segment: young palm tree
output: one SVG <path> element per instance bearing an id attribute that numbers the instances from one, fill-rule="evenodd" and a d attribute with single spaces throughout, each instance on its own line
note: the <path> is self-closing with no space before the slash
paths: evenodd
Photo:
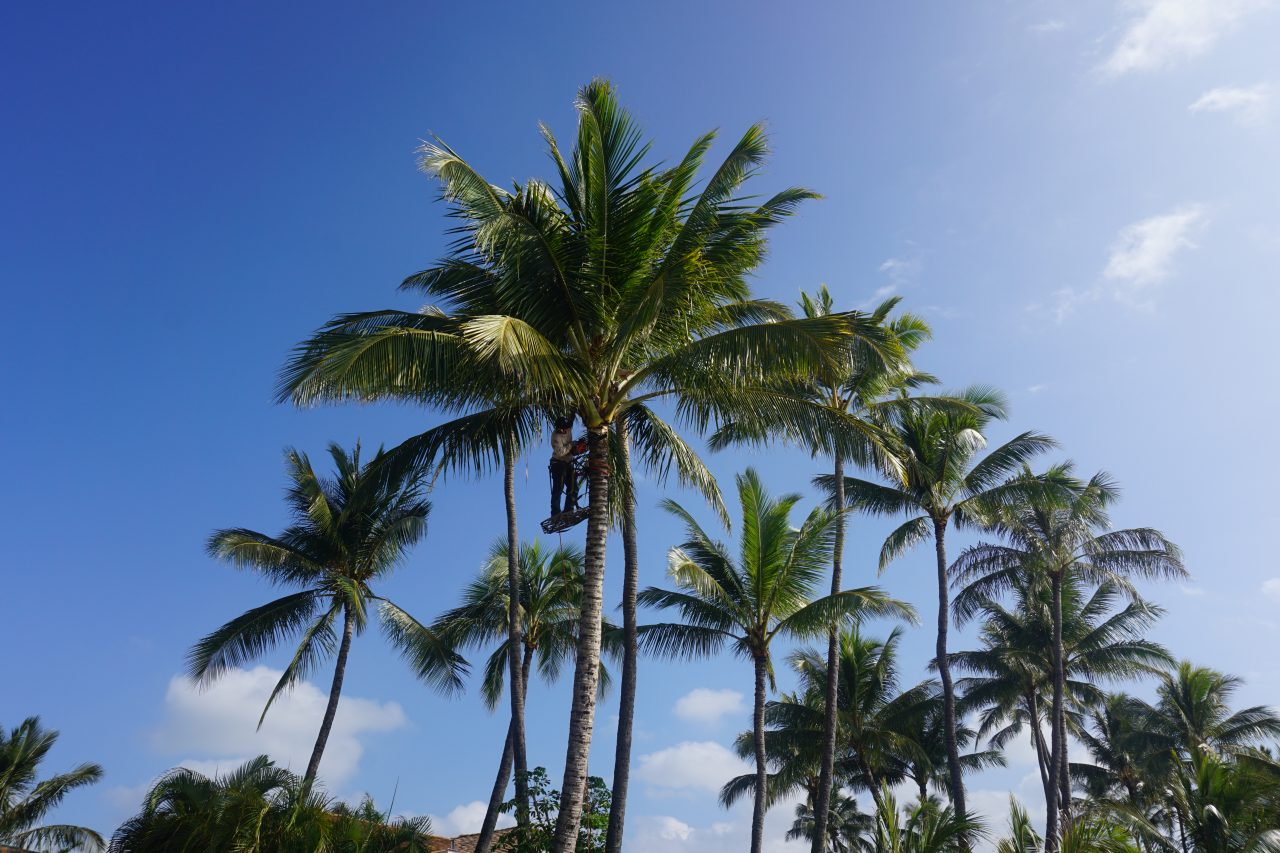
<path id="1" fill-rule="evenodd" d="M 932 334 L 923 320 L 908 313 L 889 320 L 889 314 L 901 299 L 884 300 L 870 315 L 871 322 L 880 323 L 896 346 L 892 358 L 886 358 L 886 348 L 868 346 L 864 339 L 854 338 L 838 353 L 838 357 L 824 369 L 776 378 L 769 384 L 778 394 L 791 398 L 799 405 L 826 407 L 832 417 L 844 418 L 854 432 L 861 432 L 865 441 L 851 460 L 842 447 L 831 447 L 825 431 L 790 434 L 788 423 L 772 423 L 758 414 L 725 424 L 711 439 L 711 446 L 717 449 L 732 443 L 760 444 L 779 438 L 800 444 L 816 455 L 830 455 L 833 461 L 834 505 L 844 506 L 842 490 L 845 461 L 883 466 L 888 459 L 879 427 L 890 411 L 911 404 L 901 393 L 935 380 L 914 370 L 906 357 Z M 824 741 L 819 770 L 820 783 L 814 810 L 814 853 L 819 853 L 827 818 L 827 803 L 831 800 L 836 749 L 835 734 L 835 710 L 839 679 L 839 640 L 834 631 L 828 636 Z M 805 317 L 816 318 L 834 314 L 832 296 L 824 284 L 815 298 L 803 292 L 800 306 Z M 839 517 L 832 556 L 831 593 L 841 590 L 845 526 L 844 517 Z"/>
<path id="2" fill-rule="evenodd" d="M 1048 436 L 1026 431 L 979 459 L 978 453 L 986 444 L 982 432 L 994 418 L 1005 416 L 1002 397 L 991 390 L 969 389 L 955 396 L 972 407 L 967 411 L 909 408 L 898 413 L 889 431 L 896 467 L 883 472 L 888 485 L 846 476 L 838 485 L 834 477 L 822 477 L 815 480 L 835 499 L 842 486 L 847 506 L 875 514 L 913 516 L 888 536 L 880 552 L 880 570 L 914 545 L 932 536 L 935 546 L 938 601 L 936 656 L 943 695 L 945 739 L 948 757 L 949 793 L 957 815 L 966 815 L 962 770 L 957 736 L 956 699 L 948 662 L 949 580 L 945 535 L 949 524 L 961 527 L 981 522 L 991 507 L 1027 501 L 1044 491 L 1042 485 L 1025 479 L 1010 481 L 1031 457 L 1056 445 Z"/>
<path id="3" fill-rule="evenodd" d="M 440 690 L 459 690 L 464 662 L 430 630 L 397 605 L 375 593 L 371 585 L 385 579 L 423 535 L 429 507 L 416 474 L 383 477 L 381 451 L 368 464 L 361 461 L 359 444 L 350 453 L 333 443 L 328 450 L 337 471 L 331 479 L 318 476 L 306 454 L 290 449 L 285 456 L 290 485 L 286 497 L 294 522 L 278 537 L 243 528 L 222 529 L 211 535 L 207 547 L 210 555 L 259 573 L 272 583 L 301 589 L 240 615 L 199 641 L 188 654 L 188 672 L 197 683 L 209 684 L 230 669 L 260 657 L 288 638 L 299 637 L 298 647 L 267 701 L 259 725 L 278 696 L 314 671 L 327 655 L 336 655 L 327 705 L 303 781 L 314 782 L 339 703 L 352 639 L 367 627 L 369 607 L 376 602 L 384 635 L 407 655 L 416 674 Z"/>
<path id="4" fill-rule="evenodd" d="M 579 621 L 583 559 L 580 547 L 562 546 L 548 552 L 536 541 L 520 546 L 521 598 L 515 611 L 521 622 L 521 677 L 526 684 L 533 663 L 546 681 L 554 682 L 573 653 Z M 441 616 L 431 627 L 436 635 L 456 648 L 485 648 L 497 642 L 483 669 L 482 696 L 490 711 L 500 702 L 504 688 L 506 663 L 509 658 L 508 555 L 504 539 L 493 546 L 479 577 L 464 590 L 462 604 Z M 509 728 L 498 773 L 477 843 L 477 850 L 488 850 L 504 800 L 513 764 L 513 737 L 515 726 L 514 716 Z M 617 630 L 606 623 L 605 637 L 616 647 Z M 602 666 L 601 686 L 608 684 L 608 675 Z"/>
<path id="5" fill-rule="evenodd" d="M 764 718 L 768 683 L 774 681 L 770 645 L 777 636 L 810 636 L 827 631 L 832 622 L 868 615 L 890 615 L 913 618 L 910 607 L 871 587 L 848 590 L 812 600 L 834 541 L 835 513 L 815 508 L 798 530 L 790 526 L 789 515 L 800 496 L 771 497 L 753 470 L 749 469 L 736 478 L 742 514 L 740 557 L 736 564 L 725 545 L 711 538 L 685 509 L 669 499 L 663 506 L 685 523 L 687 540 L 670 553 L 668 571 L 678 590 L 648 588 L 638 595 L 642 605 L 679 611 L 683 622 L 646 625 L 639 630 L 642 646 L 661 655 L 680 657 L 706 656 L 730 643 L 737 655 L 752 660 L 755 676 L 753 730 L 756 765 L 756 781 L 751 852 L 760 853 L 768 785 Z"/>
<path id="6" fill-rule="evenodd" d="M 957 853 L 967 849 L 972 841 L 986 837 L 982 822 L 960 815 L 952 806 L 940 807 L 932 799 L 918 802 L 900 811 L 892 792 L 886 787 L 881 794 L 880 800 L 884 805 L 877 810 L 874 842 L 876 853 Z"/>
<path id="7" fill-rule="evenodd" d="M 1011 795 L 1010 802 L 1009 835 L 999 841 L 996 847 L 996 853 L 1037 853 L 1041 850 L 1042 840 L 1035 830 L 1026 809 Z"/>
<path id="8" fill-rule="evenodd" d="M 1160 531 L 1149 528 L 1110 529 L 1109 509 L 1119 495 L 1117 487 L 1106 473 L 1098 472 L 1086 482 L 1073 481 L 1070 463 L 1056 467 L 1042 477 L 1024 476 L 1030 481 L 1050 480 L 1064 484 L 1057 495 L 997 509 L 989 529 L 1002 536 L 1006 544 L 981 543 L 965 550 L 952 568 L 957 582 L 967 584 L 966 595 L 957 598 L 957 614 L 963 619 L 970 614 L 963 609 L 968 602 L 980 607 L 980 600 L 1029 583 L 1047 582 L 1050 590 L 1051 660 L 1051 744 L 1048 773 L 1055 782 L 1047 792 L 1046 849 L 1056 850 L 1059 843 L 1059 812 L 1070 808 L 1070 790 L 1066 752 L 1066 673 L 1063 628 L 1063 588 L 1071 579 L 1088 585 L 1108 584 L 1137 598 L 1130 579 L 1173 578 L 1186 577 L 1179 550 Z"/>
<path id="9" fill-rule="evenodd" d="M 111 840 L 110 853 L 171 853 L 175 851 L 234 851 L 238 853 L 394 853 L 426 853 L 436 849 L 428 818 L 393 818 L 379 811 L 367 797 L 356 809 L 334 802 L 311 783 L 275 765 L 265 756 L 260 756 L 215 779 L 185 768 L 174 769 L 154 783 L 145 797 L 141 811 L 119 828 Z"/>
<path id="10" fill-rule="evenodd" d="M 102 837 L 93 830 L 74 825 L 41 823 L 62 801 L 68 792 L 98 782 L 104 773 L 98 764 L 84 763 L 68 772 L 43 779 L 39 778 L 40 766 L 58 739 L 59 732 L 42 728 L 38 717 L 29 717 L 7 733 L 0 728 L 0 844 L 21 847 L 51 846 L 57 849 L 101 850 L 104 844 Z"/>
<path id="11" fill-rule="evenodd" d="M 576 840 L 594 720 L 604 565 L 614 474 L 609 451 L 611 432 L 628 410 L 664 396 L 675 401 L 683 418 L 700 429 L 730 409 L 772 408 L 814 431 L 824 424 L 838 442 L 860 443 L 844 423 L 827 423 L 822 411 L 785 404 L 754 383 L 772 373 L 818 367 L 851 335 L 882 339 L 881 331 L 859 314 L 779 321 L 777 304 L 750 300 L 745 278 L 763 260 L 766 233 L 813 193 L 790 188 L 757 205 L 740 196 L 741 188 L 765 160 L 768 146 L 761 127 L 751 127 L 698 192 L 693 182 L 714 136 L 701 136 L 677 165 L 663 171 L 642 165 L 648 151 L 639 129 L 603 80 L 581 90 L 575 148 L 567 159 L 550 133 L 543 129 L 558 179 L 555 185 L 533 179 L 508 191 L 493 185 L 443 143 L 423 146 L 423 168 L 438 179 L 459 223 L 452 256 L 405 282 L 442 303 L 419 314 L 388 312 L 340 317 L 299 348 L 281 380 L 281 395 L 302 404 L 325 400 L 362 399 L 391 387 L 411 388 L 417 399 L 465 414 L 414 439 L 421 451 L 475 444 L 476 434 L 509 435 L 513 411 L 575 413 L 588 432 L 588 508 L 583 599 L 561 805 L 553 850 L 568 853 Z M 493 405 L 493 388 L 502 389 L 499 408 Z M 654 430 L 655 442 L 675 434 Z"/>

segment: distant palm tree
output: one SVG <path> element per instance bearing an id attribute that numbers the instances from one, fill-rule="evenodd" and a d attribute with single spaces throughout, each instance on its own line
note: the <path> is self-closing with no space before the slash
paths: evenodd
<path id="1" fill-rule="evenodd" d="M 798 406 L 826 407 L 832 417 L 846 420 L 853 434 L 863 436 L 852 457 L 848 449 L 831 444 L 829 430 L 806 430 L 797 434 L 789 418 L 780 423 L 769 417 L 776 409 L 755 410 L 722 426 L 709 442 L 714 449 L 741 443 L 760 445 L 777 438 L 797 443 L 815 455 L 829 455 L 833 463 L 834 505 L 844 507 L 842 488 L 845 465 L 849 460 L 865 466 L 884 467 L 893 463 L 885 448 L 880 426 L 893 410 L 922 402 L 905 398 L 903 391 L 936 381 L 912 367 L 907 357 L 932 334 L 925 321 L 913 315 L 888 316 L 901 299 L 893 298 L 883 302 L 869 314 L 869 320 L 882 326 L 894 347 L 870 346 L 863 338 L 851 338 L 828 365 L 798 374 L 790 373 L 773 379 L 768 386 Z M 824 737 L 819 770 L 819 788 L 814 810 L 815 829 L 812 853 L 819 853 L 827 817 L 826 804 L 832 797 L 836 748 L 835 706 L 839 680 L 839 643 L 836 631 L 828 636 Z M 835 314 L 832 296 L 824 284 L 815 297 L 802 292 L 800 307 L 805 317 L 816 318 Z M 832 558 L 831 593 L 841 590 L 845 524 L 843 516 L 837 519 Z"/>
<path id="2" fill-rule="evenodd" d="M 1051 743 L 1048 774 L 1056 782 L 1047 789 L 1046 848 L 1053 852 L 1059 845 L 1059 811 L 1067 812 L 1071 803 L 1067 760 L 1066 687 L 1063 599 L 1064 585 L 1072 581 L 1090 585 L 1107 584 L 1136 598 L 1130 579 L 1173 578 L 1187 577 L 1178 548 L 1159 531 L 1151 528 L 1110 529 L 1109 510 L 1120 492 L 1108 475 L 1100 471 L 1085 482 L 1075 481 L 1069 462 L 1037 477 L 1028 473 L 1023 476 L 1029 482 L 1053 481 L 1063 485 L 1056 494 L 1024 503 L 1008 504 L 996 509 L 987 528 L 1003 537 L 1002 544 L 982 543 L 966 549 L 951 568 L 957 583 L 967 583 L 966 593 L 957 598 L 957 613 L 963 618 L 969 614 L 964 607 L 1015 587 L 1038 582 L 1047 583 L 1050 589 Z"/>
<path id="3" fill-rule="evenodd" d="M 833 797 L 828 813 L 830 817 L 826 827 L 826 837 L 819 847 L 824 853 L 876 853 L 871 836 L 874 825 L 874 816 L 860 811 L 854 798 L 838 792 Z M 796 818 L 786 835 L 787 840 L 804 840 L 813 841 L 816 827 L 813 809 L 808 802 L 801 802 L 795 809 Z"/>
<path id="4" fill-rule="evenodd" d="M 51 846 L 57 849 L 99 850 L 105 845 L 102 837 L 92 829 L 66 824 L 42 824 L 43 820 L 58 806 L 70 791 L 98 782 L 104 773 L 98 764 L 84 763 L 68 772 L 43 779 L 39 778 L 40 766 L 58 739 L 59 732 L 42 728 L 38 717 L 30 717 L 7 732 L 0 728 L 0 844 L 24 847 Z"/>
<path id="5" fill-rule="evenodd" d="M 1157 701 L 1147 714 L 1149 727 L 1164 736 L 1170 747 L 1189 757 L 1208 751 L 1223 753 L 1257 744 L 1280 737 L 1280 714 L 1265 706 L 1256 706 L 1237 711 L 1231 709 L 1230 700 L 1243 683 L 1240 678 L 1183 661 L 1170 673 L 1163 676 L 1157 690 Z"/>
<path id="6" fill-rule="evenodd" d="M 1054 638 L 1052 598 L 1049 588 L 1034 577 L 1020 576 L 1012 580 L 1013 604 L 1007 607 L 970 587 L 957 596 L 957 608 L 967 619 L 981 615 L 980 650 L 952 653 L 952 665 L 975 674 L 958 682 L 963 696 L 962 707 L 980 712 L 979 736 L 990 737 L 992 746 L 1002 747 L 1026 729 L 1035 749 L 1046 802 L 1061 802 L 1061 780 L 1052 763 L 1052 745 L 1042 736 L 1042 722 L 1050 716 L 1054 663 Z M 1143 636 L 1164 610 L 1137 597 L 1118 610 L 1114 610 L 1125 593 L 1117 583 L 1105 582 L 1086 597 L 1078 578 L 1066 578 L 1061 591 L 1064 680 L 1064 703 L 1075 709 L 1064 718 L 1074 731 L 1083 727 L 1075 721 L 1081 710 L 1100 705 L 1105 695 L 1097 683 L 1154 675 L 1173 661 L 1167 651 Z"/>
<path id="7" fill-rule="evenodd" d="M 678 610 L 683 622 L 646 625 L 639 630 L 642 647 L 662 655 L 681 657 L 706 656 L 730 644 L 737 655 L 752 660 L 755 675 L 754 722 L 756 777 L 751 853 L 760 853 L 767 798 L 767 761 L 764 717 L 768 683 L 774 681 L 770 645 L 777 636 L 808 637 L 826 633 L 830 625 L 849 618 L 870 615 L 914 616 L 910 606 L 894 600 L 875 587 L 853 589 L 813 600 L 833 543 L 835 514 L 815 508 L 798 530 L 790 526 L 789 515 L 800 496 L 770 497 L 755 471 L 749 469 L 736 478 L 742 515 L 739 561 L 735 563 L 725 545 L 711 538 L 685 509 L 669 499 L 663 506 L 685 523 L 687 540 L 670 552 L 668 572 L 679 590 L 647 589 L 639 594 L 640 605 Z"/>
<path id="8" fill-rule="evenodd" d="M 379 811 L 367 796 L 355 809 L 332 800 L 311 783 L 277 766 L 265 756 L 260 756 L 215 779 L 186 768 L 174 769 L 155 782 L 147 793 L 139 813 L 122 824 L 111 840 L 110 853 L 173 853 L 177 851 L 233 851 L 241 853 L 425 853 L 436 850 L 428 818 L 393 818 Z"/>
<path id="9" fill-rule="evenodd" d="M 935 545 L 938 604 L 936 654 L 943 695 L 944 732 L 948 759 L 949 795 L 958 815 L 967 814 L 957 733 L 955 694 L 948 662 L 949 578 L 945 535 L 949 524 L 961 527 L 983 522 L 991 509 L 1000 505 L 1024 503 L 1042 493 L 1042 485 L 1023 479 L 1010 481 L 1030 458 L 1056 445 L 1050 437 L 1034 432 L 1024 432 L 979 459 L 978 453 L 987 444 L 982 432 L 996 418 L 1005 417 L 1003 397 L 990 389 L 969 389 L 953 396 L 970 405 L 968 411 L 910 408 L 899 413 L 890 427 L 889 436 L 896 466 L 883 472 L 887 485 L 847 476 L 838 485 L 833 477 L 820 477 L 815 481 L 836 499 L 842 487 L 848 507 L 876 514 L 913 516 L 888 536 L 879 554 L 881 570 L 911 547 L 931 537 Z"/>
<path id="10" fill-rule="evenodd" d="M 286 497 L 294 523 L 277 537 L 242 528 L 219 529 L 210 537 L 207 548 L 210 555 L 259 573 L 274 584 L 303 588 L 240 615 L 199 641 L 188 654 L 188 672 L 197 683 L 209 684 L 231 668 L 256 659 L 290 637 L 300 636 L 300 643 L 265 705 L 259 725 L 277 696 L 308 676 L 326 656 L 337 654 L 326 710 L 303 781 L 313 783 L 336 715 L 353 637 L 366 627 L 369 608 L 376 603 L 385 636 L 408 657 L 415 674 L 441 690 L 460 690 L 463 661 L 427 628 L 394 603 L 376 594 L 371 585 L 386 578 L 424 534 L 429 507 L 416 474 L 384 477 L 381 451 L 367 464 L 361 461 L 359 444 L 350 453 L 334 443 L 328 448 L 337 472 L 333 478 L 318 477 L 306 455 L 291 449 L 285 455 L 290 485 Z"/>
<path id="11" fill-rule="evenodd" d="M 522 581 L 520 599 L 515 610 L 521 622 L 521 676 L 525 684 L 535 660 L 540 674 L 550 683 L 558 678 L 566 661 L 571 660 L 576 645 L 582 584 L 583 555 L 580 547 L 563 545 L 549 552 L 536 541 L 520 546 L 518 559 Z M 495 543 L 478 577 L 464 589 L 462 604 L 445 613 L 431 626 L 434 634 L 456 648 L 486 648 L 497 642 L 483 669 L 482 697 L 492 711 L 502 698 L 509 647 L 507 583 L 508 557 L 506 540 Z M 512 717 L 499 769 L 476 849 L 488 849 L 503 803 L 513 764 L 513 737 L 516 720 Z M 606 648 L 615 651 L 619 636 L 615 627 L 605 623 Z M 602 664 L 601 687 L 608 685 L 609 676 Z"/>
<path id="12" fill-rule="evenodd" d="M 854 312 L 813 319 L 778 319 L 777 303 L 750 299 L 747 279 L 764 257 L 767 232 L 814 193 L 790 188 L 758 203 L 742 196 L 742 188 L 767 158 L 764 129 L 752 126 L 702 186 L 696 176 L 714 136 L 702 135 L 676 165 L 662 170 L 643 164 L 649 150 L 641 131 L 604 80 L 582 88 L 576 102 L 579 118 L 574 150 L 566 157 L 549 131 L 543 130 L 557 178 L 554 184 L 533 179 L 508 191 L 487 180 L 443 143 L 423 146 L 423 168 L 439 180 L 457 218 L 455 250 L 443 262 L 406 282 L 443 303 L 417 315 L 381 313 L 339 318 L 297 349 L 281 380 L 281 396 L 299 403 L 367 397 L 369 384 L 413 383 L 419 399 L 465 415 L 418 436 L 423 447 L 473 443 L 477 434 L 509 435 L 514 412 L 576 414 L 588 430 L 587 521 L 583 602 L 555 853 L 569 853 L 576 843 L 594 724 L 606 547 L 615 478 L 608 447 L 618 421 L 631 409 L 662 397 L 674 403 L 683 419 L 701 429 L 726 410 L 774 406 L 797 421 L 828 425 L 838 442 L 849 431 L 844 423 L 827 423 L 824 412 L 784 405 L 752 383 L 772 373 L 815 367 L 830 358 L 832 349 L 854 334 L 875 339 L 881 331 Z M 493 409 L 494 387 L 501 388 L 499 409 Z"/>

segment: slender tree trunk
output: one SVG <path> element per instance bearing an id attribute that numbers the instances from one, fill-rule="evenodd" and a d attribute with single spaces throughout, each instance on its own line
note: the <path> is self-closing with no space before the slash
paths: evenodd
<path id="1" fill-rule="evenodd" d="M 869 791 L 878 811 L 883 811 L 884 804 L 882 798 L 882 793 L 880 789 L 880 781 L 865 758 L 865 754 L 859 751 L 859 763 L 862 771 L 868 782 Z M 818 851 L 818 853 L 823 853 L 823 851 Z"/>
<path id="2" fill-rule="evenodd" d="M 1060 814 L 1062 809 L 1060 782 L 1060 766 L 1064 757 L 1061 746 L 1061 732 L 1063 693 L 1062 643 L 1061 624 L 1061 577 L 1055 573 L 1051 578 L 1052 600 L 1052 646 L 1051 653 L 1052 681 L 1051 732 L 1050 736 L 1051 746 L 1049 773 L 1049 796 L 1046 803 L 1047 807 L 1045 838 L 1046 853 L 1054 853 L 1060 848 L 1061 832 Z"/>
<path id="3" fill-rule="evenodd" d="M 497 821 L 511 776 L 514 754 L 514 745 L 513 738 L 515 723 L 514 716 L 510 721 L 498 772 L 475 848 L 476 853 L 487 853 L 492 843 Z M 524 650 L 520 671 L 523 683 L 527 685 L 534 649 L 526 644 Z"/>
<path id="4" fill-rule="evenodd" d="M 948 657 L 949 599 L 948 566 L 945 543 L 947 518 L 934 519 L 934 530 L 937 567 L 938 604 L 936 655 L 939 674 L 943 690 L 944 718 L 944 733 L 948 767 L 948 791 L 956 814 L 962 817 L 968 815 L 965 803 L 965 792 L 958 750 L 955 698 Z"/>
<path id="5" fill-rule="evenodd" d="M 602 592 L 609 521 L 609 499 L 610 477 L 608 453 L 608 426 L 589 429 L 588 435 L 588 466 L 589 510 L 584 563 L 584 571 L 568 741 L 560 801 L 552 850 L 556 853 L 574 853 L 582 816 L 583 792 L 592 737 L 598 683 L 601 636 Z"/>
<path id="6" fill-rule="evenodd" d="M 636 537 L 635 484 L 631 465 L 629 432 L 625 420 L 619 420 L 618 424 L 623 472 L 628 488 L 623 505 L 622 533 L 624 556 L 624 576 L 622 604 L 624 643 L 611 804 L 604 853 L 621 853 L 627 800 L 637 682 L 637 643 L 638 550 Z"/>
<path id="7" fill-rule="evenodd" d="M 765 726 L 764 715 L 766 699 L 766 660 L 763 655 L 757 655 L 754 660 L 755 680 L 753 726 L 756 772 L 756 781 L 752 824 L 750 853 L 762 853 L 764 819 L 767 807 L 767 760 L 765 740 Z"/>
<path id="8" fill-rule="evenodd" d="M 811 853 L 825 853 L 834 768 L 838 703 L 839 653 L 839 631 L 835 624 L 829 630 L 823 744 L 819 780 L 818 800 L 814 808 L 815 831 Z M 845 493 L 842 455 L 837 451 L 834 458 L 835 505 L 840 515 L 837 520 L 833 548 L 831 595 L 841 592 L 845 523 Z M 880 793 L 872 788 L 872 796 L 878 800 Z"/>
<path id="9" fill-rule="evenodd" d="M 1064 833 L 1071 818 L 1071 796 L 1065 702 L 1066 676 L 1065 646 L 1063 641 L 1062 574 L 1055 574 L 1053 579 L 1054 665 L 1054 687 L 1056 746 L 1058 755 L 1056 783 L 1059 787 L 1058 802 L 1061 826 Z"/>
<path id="10" fill-rule="evenodd" d="M 1050 758 L 1048 749 L 1044 743 L 1043 735 L 1040 725 L 1040 714 L 1034 688 L 1030 688 L 1026 698 L 1028 710 L 1031 718 L 1030 735 L 1036 752 L 1043 792 L 1046 800 L 1046 813 L 1050 808 L 1051 797 L 1056 796 L 1053 792 L 1050 774 Z"/>
<path id="11" fill-rule="evenodd" d="M 303 781 L 305 786 L 313 783 L 317 777 L 321 759 L 331 731 L 338 707 L 349 653 L 354 633 L 355 621 L 354 614 L 349 607 L 344 607 L 344 620 L 342 637 L 339 648 L 327 706 Z"/>
<path id="12" fill-rule="evenodd" d="M 523 644 L 523 623 L 521 615 L 521 591 L 520 544 L 515 501 L 516 451 L 514 436 L 508 436 L 504 448 L 504 489 L 507 530 L 508 576 L 508 629 L 512 751 L 515 776 L 516 812 L 517 823 L 522 826 L 528 823 L 527 748 L 524 712 L 526 689 L 521 663 Z"/>

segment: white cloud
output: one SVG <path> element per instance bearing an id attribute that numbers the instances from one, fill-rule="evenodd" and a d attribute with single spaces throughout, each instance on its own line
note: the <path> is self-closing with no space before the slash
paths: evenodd
<path id="1" fill-rule="evenodd" d="M 300 773 L 307 765 L 328 696 L 311 682 L 300 683 L 292 691 L 277 698 L 260 730 L 256 729 L 260 713 L 282 672 L 261 665 L 252 669 L 232 669 L 207 689 L 198 688 L 189 678 L 178 676 L 170 680 L 165 699 L 165 717 L 153 736 L 153 745 L 165 754 L 183 757 L 181 764 L 204 773 L 225 772 L 252 755 L 267 754 L 282 765 Z M 405 713 L 396 702 L 386 703 L 345 695 L 339 706 L 319 771 L 330 789 L 340 786 L 354 775 L 364 750 L 361 739 L 364 734 L 396 730 L 406 723 Z"/>
<path id="2" fill-rule="evenodd" d="M 1269 102 L 1270 89 L 1265 83 L 1250 87 L 1221 87 L 1210 90 L 1189 105 L 1188 109 L 1193 112 L 1217 112 L 1231 114 L 1239 124 L 1246 125 L 1258 124 L 1265 118 Z"/>
<path id="3" fill-rule="evenodd" d="M 1206 591 L 1204 588 L 1191 585 L 1184 584 L 1180 586 L 1180 591 L 1185 595 L 1192 597 L 1201 597 L 1205 595 Z"/>
<path id="4" fill-rule="evenodd" d="M 1038 394 L 1046 390 L 1049 386 L 1044 383 L 1039 383 L 1031 385 L 1027 389 L 1028 393 L 1034 394 Z"/>
<path id="5" fill-rule="evenodd" d="M 1224 35 L 1236 27 L 1244 17 L 1270 4 L 1271 0 L 1127 0 L 1124 4 L 1133 13 L 1119 42 L 1100 67 L 1104 72 L 1114 76 L 1136 71 L 1152 71 L 1168 67 L 1177 61 L 1205 54 Z"/>
<path id="6" fill-rule="evenodd" d="M 720 689 L 696 688 L 678 699 L 673 709 L 674 715 L 685 720 L 705 724 L 716 724 L 725 715 L 746 713 L 744 694 L 730 689 Z"/>
<path id="7" fill-rule="evenodd" d="M 888 279 L 888 283 L 882 286 L 875 291 L 872 297 L 873 301 L 880 301 L 914 283 L 922 270 L 922 261 L 917 257 L 891 257 L 879 264 L 878 271 Z"/>
<path id="8" fill-rule="evenodd" d="M 488 805 L 480 800 L 456 806 L 444 817 L 430 815 L 433 834 L 448 837 L 480 832 Z M 497 825 L 500 828 L 514 825 L 514 818 L 509 814 L 499 814 Z"/>
<path id="9" fill-rule="evenodd" d="M 710 741 L 687 741 L 640 757 L 636 772 L 637 777 L 655 787 L 661 788 L 703 791 L 715 793 L 731 778 L 751 771 L 751 766 L 721 744 Z"/>
<path id="10" fill-rule="evenodd" d="M 638 816 L 628 821 L 628 848 L 647 853 L 658 851 L 665 853 L 739 853 L 749 847 L 751 803 L 745 803 L 734 808 L 729 814 L 734 820 L 720 820 L 704 826 L 691 824 L 672 816 Z M 785 836 L 794 818 L 794 809 L 798 799 L 786 799 L 775 804 L 766 814 L 764 836 L 764 849 L 770 853 L 798 853 L 809 849 L 808 843 L 800 841 L 787 841 Z"/>
<path id="11" fill-rule="evenodd" d="M 1280 577 L 1265 580 L 1261 587 L 1261 590 L 1263 594 L 1280 602 Z"/>

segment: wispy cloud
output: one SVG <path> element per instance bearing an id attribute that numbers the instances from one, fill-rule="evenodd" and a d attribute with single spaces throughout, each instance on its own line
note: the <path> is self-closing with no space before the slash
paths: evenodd
<path id="1" fill-rule="evenodd" d="M 1156 289 L 1173 274 L 1175 260 L 1181 252 L 1196 246 L 1192 238 L 1196 230 L 1208 223 L 1207 215 L 1202 205 L 1188 205 L 1167 213 L 1140 220 L 1122 228 L 1111 248 L 1099 283 L 1087 289 L 1063 288 L 1053 294 L 1053 312 L 1056 320 L 1062 322 L 1082 304 L 1096 301 L 1106 296 L 1135 308 L 1149 310 L 1153 308 Z"/>
<path id="2" fill-rule="evenodd" d="M 1265 118 L 1268 110 L 1270 97 L 1270 87 L 1264 83 L 1250 87 L 1221 87 L 1209 90 L 1188 106 L 1192 113 L 1212 112 L 1229 114 L 1241 125 L 1253 125 L 1261 123 Z"/>
<path id="3" fill-rule="evenodd" d="M 1277 601 L 1280 601 L 1280 577 L 1267 579 L 1261 586 L 1261 590 L 1264 595 Z"/>
<path id="4" fill-rule="evenodd" d="M 1027 392 L 1031 394 L 1038 394 L 1046 390 L 1049 386 L 1044 383 L 1039 383 L 1031 385 L 1027 388 Z"/>
<path id="5" fill-rule="evenodd" d="M 1224 35 L 1232 30 L 1248 15 L 1271 4 L 1272 0 L 1126 0 L 1123 4 L 1130 12 L 1129 20 L 1119 41 L 1100 67 L 1103 72 L 1112 76 L 1163 69 L 1183 60 L 1201 55 L 1209 51 Z"/>
<path id="6" fill-rule="evenodd" d="M 1066 29 L 1067 25 L 1065 21 L 1061 19 L 1050 19 L 1029 26 L 1028 28 L 1031 32 L 1039 34 L 1047 34 L 1061 31 Z"/>

